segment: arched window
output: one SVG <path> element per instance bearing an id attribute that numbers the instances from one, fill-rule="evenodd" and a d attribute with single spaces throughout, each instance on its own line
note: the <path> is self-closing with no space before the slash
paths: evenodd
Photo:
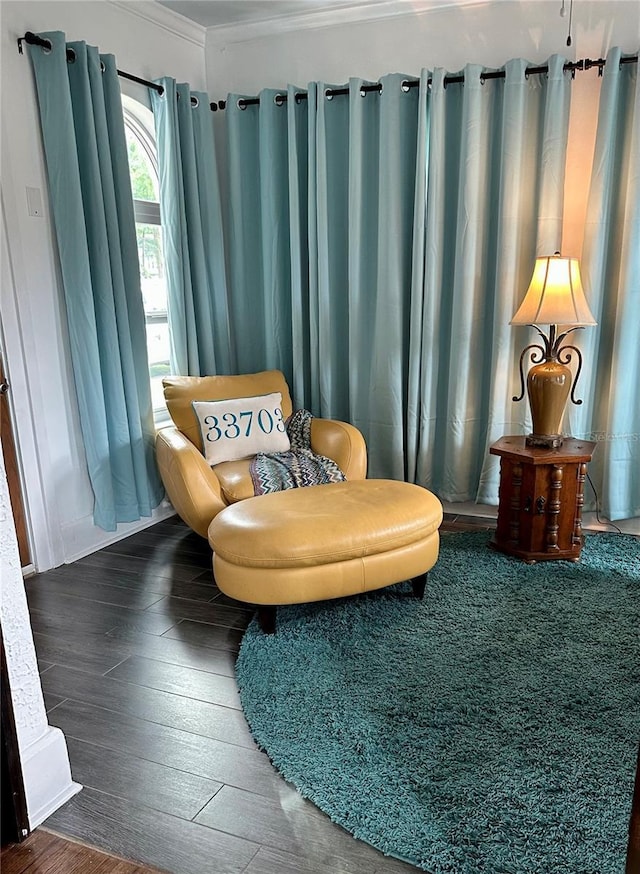
<path id="1" fill-rule="evenodd" d="M 149 372 L 155 422 L 167 421 L 168 415 L 163 393 L 162 378 L 170 372 L 170 351 L 165 272 L 160 210 L 158 165 L 152 113 L 141 104 L 123 95 L 123 107 L 130 173 L 133 194 L 141 284 L 146 323 Z"/>

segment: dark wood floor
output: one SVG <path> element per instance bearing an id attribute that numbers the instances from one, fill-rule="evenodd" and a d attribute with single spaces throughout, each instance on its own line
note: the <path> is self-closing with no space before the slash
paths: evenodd
<path id="1" fill-rule="evenodd" d="M 3 874 L 88 874 L 163 874 L 158 870 L 126 861 L 54 834 L 43 828 L 38 828 L 23 843 L 4 846 L 0 855 L 0 869 Z"/>
<path id="2" fill-rule="evenodd" d="M 235 657 L 251 611 L 224 596 L 213 584 L 208 544 L 174 517 L 79 561 L 31 578 L 25 582 L 49 722 L 62 729 L 66 735 L 73 776 L 85 789 L 47 820 L 46 827 L 117 855 L 177 874 L 339 874 L 393 874 L 417 870 L 351 837 L 301 796 L 274 771 L 266 755 L 256 748 L 241 711 L 234 676 Z M 466 526 L 448 520 L 443 528 L 458 529 Z"/>

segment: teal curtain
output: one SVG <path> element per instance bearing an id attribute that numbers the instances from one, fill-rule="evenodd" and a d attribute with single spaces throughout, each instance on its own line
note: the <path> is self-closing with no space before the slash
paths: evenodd
<path id="1" fill-rule="evenodd" d="M 238 96 L 229 97 L 227 104 L 228 153 L 230 197 L 230 228 L 229 241 L 231 288 L 230 310 L 239 372 L 251 372 L 273 368 L 282 369 L 291 385 L 293 374 L 292 296 L 290 232 L 288 123 L 287 110 L 275 102 L 279 92 L 267 89 L 261 93 L 260 106 L 238 107 Z"/>
<path id="2" fill-rule="evenodd" d="M 149 88 L 155 123 L 160 175 L 160 203 L 167 283 L 171 364 L 173 372 L 182 375 L 202 375 L 231 372 L 235 365 L 230 333 L 222 218 L 212 115 L 207 94 L 200 92 L 191 92 L 187 84 L 177 84 L 172 78 L 162 78 L 156 82 L 164 88 L 163 94 Z"/>
<path id="3" fill-rule="evenodd" d="M 312 376 L 311 353 L 313 338 L 317 336 L 317 331 L 310 328 L 309 286 L 310 240 L 310 229 L 313 225 L 313 217 L 309 212 L 309 186 L 308 181 L 309 167 L 313 165 L 314 145 L 309 140 L 309 101 L 298 97 L 299 90 L 290 85 L 287 91 L 287 138 L 289 176 L 290 254 L 292 328 L 291 332 L 293 373 L 291 384 L 298 408 L 310 409 L 317 406 L 314 400 L 318 383 Z"/>
<path id="4" fill-rule="evenodd" d="M 62 32 L 40 34 L 51 43 L 51 51 L 35 46 L 28 47 L 35 74 L 52 212 L 57 240 L 79 414 L 90 480 L 94 492 L 94 523 L 108 531 L 115 530 L 118 522 L 130 522 L 149 515 L 164 495 L 154 458 L 154 429 L 146 347 L 146 337 L 124 124 L 115 59 L 82 42 L 67 43 Z M 67 62 L 66 49 L 73 50 L 71 61 Z"/>
<path id="5" fill-rule="evenodd" d="M 349 96 L 326 100 L 324 84 L 317 87 L 316 127 L 317 259 L 316 266 L 318 341 L 317 370 L 320 389 L 320 412 L 352 421 L 367 436 L 370 477 L 386 476 L 401 480 L 406 478 L 407 413 L 414 243 L 414 214 L 418 143 L 426 138 L 426 115 L 418 110 L 426 91 L 401 87 L 407 76 L 392 74 L 380 79 L 381 94 L 362 91 L 366 83 L 357 78 L 349 81 Z"/>
<path id="6" fill-rule="evenodd" d="M 327 97 L 328 83 L 310 83 L 305 100 L 295 99 L 299 89 L 288 87 L 285 110 L 276 91 L 262 91 L 259 106 L 238 107 L 238 95 L 229 96 L 228 115 L 230 182 L 232 219 L 231 240 L 232 311 L 240 369 L 282 368 L 289 377 L 297 406 L 306 406 L 318 415 L 343 418 L 363 429 L 369 441 L 370 474 L 405 478 L 405 447 L 413 245 L 413 226 L 419 115 L 424 131 L 425 117 L 418 112 L 419 90 L 402 89 L 403 76 L 395 73 L 381 80 L 382 92 L 365 94 L 362 79 L 348 82 L 348 96 Z M 243 327 L 248 311 L 261 314 L 255 325 Z M 244 351 L 239 338 L 249 332 Z"/>
<path id="7" fill-rule="evenodd" d="M 602 81 L 596 142 L 589 195 L 581 267 L 586 296 L 598 325 L 581 330 L 575 341 L 584 355 L 584 367 L 578 394 L 584 401 L 582 407 L 570 407 L 570 433 L 598 443 L 590 468 L 590 475 L 602 502 L 602 508 L 607 518 L 616 520 L 640 515 L 640 82 L 636 63 L 621 64 L 621 51 L 615 47 L 607 56 Z"/>
<path id="8" fill-rule="evenodd" d="M 548 60 L 548 73 L 527 75 L 527 62 L 518 58 L 505 64 L 505 79 L 482 79 L 483 69 L 473 64 L 464 68 L 464 84 L 448 83 L 444 70 L 435 70 L 430 94 L 423 305 L 420 370 L 411 394 L 417 410 L 415 478 L 446 500 L 497 503 L 499 465 L 487 450 L 502 435 L 528 432 L 528 405 L 511 402 L 518 386 L 516 364 L 531 329 L 510 328 L 509 322 L 527 287 L 536 255 L 561 249 L 564 171 L 569 118 L 571 74 L 563 71 L 564 59 L 555 55 Z"/>
<path id="9" fill-rule="evenodd" d="M 239 357 L 240 370 L 280 366 L 292 380 L 295 403 L 317 414 L 350 420 L 362 430 L 369 446 L 369 475 L 418 481 L 449 500 L 497 500 L 498 470 L 488 457 L 488 445 L 503 434 L 525 432 L 527 409 L 510 402 L 517 384 L 516 362 L 527 335 L 508 325 L 527 284 L 536 254 L 560 248 L 564 169 L 569 111 L 570 75 L 563 72 L 563 58 L 552 57 L 548 74 L 527 75 L 524 59 L 508 63 L 505 79 L 482 79 L 483 67 L 465 67 L 465 85 L 445 82 L 445 70 L 423 71 L 418 87 L 406 87 L 407 76 L 392 74 L 380 80 L 381 93 L 363 91 L 366 82 L 352 78 L 346 96 L 326 94 L 338 86 L 311 82 L 302 101 L 292 85 L 286 90 L 286 109 L 277 91 L 262 91 L 259 104 L 240 109 L 237 95 L 230 95 L 227 112 L 230 160 L 232 320 L 235 337 L 247 336 L 247 348 Z M 260 315 L 259 325 L 243 328 L 248 310 Z"/>

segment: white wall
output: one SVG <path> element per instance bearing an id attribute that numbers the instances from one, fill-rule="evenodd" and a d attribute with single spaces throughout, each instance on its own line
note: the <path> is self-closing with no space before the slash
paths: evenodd
<path id="1" fill-rule="evenodd" d="M 2 330 L 0 338 L 11 394 L 13 418 L 18 440 L 35 563 L 39 571 L 77 558 L 148 524 L 150 520 L 120 526 L 116 535 L 109 535 L 92 525 L 93 502 L 81 439 L 66 336 L 66 325 L 57 270 L 35 93 L 30 61 L 17 53 L 17 39 L 27 31 L 65 31 L 68 40 L 82 40 L 116 56 L 118 68 L 150 80 L 166 74 L 191 83 L 194 88 L 205 87 L 204 31 L 159 6 L 149 14 L 149 3 L 86 2 L 33 1 L 0 3 L 2 107 L 2 226 L 0 230 L 2 261 Z M 27 215 L 26 186 L 41 190 L 45 213 L 39 218 Z M 147 88 L 121 80 L 123 92 L 148 103 Z"/>
<path id="2" fill-rule="evenodd" d="M 636 0 L 575 0 L 573 15 L 573 43 L 571 49 L 566 47 L 568 19 L 558 16 L 562 0 L 493 0 L 465 3 L 419 12 L 420 4 L 406 1 L 392 6 L 404 12 L 391 17 L 375 18 L 376 8 L 370 9 L 367 21 L 348 21 L 348 14 L 337 11 L 331 15 L 336 24 L 312 28 L 308 23 L 297 30 L 287 30 L 286 21 L 260 27 L 210 28 L 207 32 L 206 58 L 209 89 L 214 100 L 230 91 L 254 93 L 262 87 L 279 87 L 291 83 L 303 86 L 312 79 L 341 84 L 353 75 L 374 80 L 387 73 L 400 72 L 417 75 L 422 68 L 442 67 L 454 72 L 470 62 L 498 67 L 514 57 L 524 57 L 533 62 L 542 62 L 555 52 L 564 55 L 571 61 L 584 56 L 598 57 L 615 44 L 627 51 L 637 51 L 640 38 L 640 3 Z M 291 22 L 291 27 L 301 27 L 300 20 Z"/>
<path id="3" fill-rule="evenodd" d="M 340 85 L 353 75 L 375 81 L 388 72 L 401 72 L 416 77 L 422 68 L 442 67 L 453 73 L 469 62 L 498 68 L 511 58 L 523 57 L 535 64 L 544 62 L 552 54 L 561 54 L 569 60 L 604 57 L 609 47 L 620 46 L 624 52 L 637 52 L 640 42 L 640 2 L 636 0 L 575 0 L 573 7 L 572 47 L 566 47 L 568 17 L 560 18 L 561 0 L 491 0 L 487 2 L 461 2 L 446 8 L 419 11 L 420 4 L 407 1 L 387 6 L 404 14 L 353 22 L 353 12 L 333 12 L 320 27 L 310 27 L 309 22 L 291 21 L 289 30 L 285 21 L 252 27 L 208 29 L 206 48 L 208 91 L 215 101 L 230 92 L 252 95 L 264 87 L 283 87 L 289 83 L 302 87 L 314 79 Z M 597 70 L 577 74 L 572 91 L 572 106 L 567 167 L 563 254 L 581 255 L 587 189 L 593 152 L 599 88 Z M 368 13 L 373 16 L 385 10 L 373 8 Z"/>

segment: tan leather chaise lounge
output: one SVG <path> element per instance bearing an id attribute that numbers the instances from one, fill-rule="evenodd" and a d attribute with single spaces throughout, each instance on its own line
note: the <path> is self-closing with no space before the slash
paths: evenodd
<path id="1" fill-rule="evenodd" d="M 412 580 L 414 594 L 421 598 L 424 593 L 427 573 L 437 561 L 439 550 L 439 529 L 442 519 L 442 507 L 437 497 L 424 488 L 404 482 L 371 479 L 288 490 L 253 498 L 228 508 L 215 517 L 209 529 L 209 541 L 213 550 L 213 569 L 217 585 L 229 597 L 257 605 L 260 624 L 265 632 L 275 631 L 276 605 L 325 600 L 361 594 L 407 580 Z"/>
<path id="2" fill-rule="evenodd" d="M 286 379 L 280 371 L 272 370 L 247 375 L 165 378 L 163 382 L 165 398 L 174 425 L 161 429 L 156 437 L 156 455 L 161 476 L 169 499 L 178 514 L 189 527 L 206 539 L 211 520 L 226 507 L 255 495 L 249 470 L 250 458 L 220 463 L 212 468 L 204 457 L 200 427 L 192 406 L 192 401 L 209 401 L 265 395 L 274 392 L 281 392 L 284 418 L 292 414 L 292 403 Z M 364 438 L 356 428 L 346 423 L 314 417 L 311 426 L 311 447 L 314 452 L 329 457 L 340 467 L 347 480 L 362 480 L 366 478 L 367 454 Z"/>
<path id="3" fill-rule="evenodd" d="M 367 457 L 364 439 L 357 429 L 346 423 L 315 418 L 311 422 L 311 449 L 336 461 L 347 481 L 293 489 L 255 497 L 249 457 L 210 465 L 205 458 L 199 422 L 192 402 L 259 398 L 278 392 L 282 395 L 282 418 L 292 415 L 291 397 L 283 374 L 276 370 L 243 376 L 163 379 L 166 402 L 175 426 L 161 430 L 157 437 L 157 459 L 168 496 L 182 519 L 195 531 L 208 538 L 213 551 L 213 569 L 218 588 L 232 598 L 258 605 L 260 622 L 265 631 L 275 631 L 275 606 L 355 595 L 412 578 L 416 595 L 423 596 L 426 574 L 437 560 L 442 507 L 438 499 L 424 488 L 403 482 L 365 479 Z M 212 427 L 220 438 L 219 418 Z"/>

